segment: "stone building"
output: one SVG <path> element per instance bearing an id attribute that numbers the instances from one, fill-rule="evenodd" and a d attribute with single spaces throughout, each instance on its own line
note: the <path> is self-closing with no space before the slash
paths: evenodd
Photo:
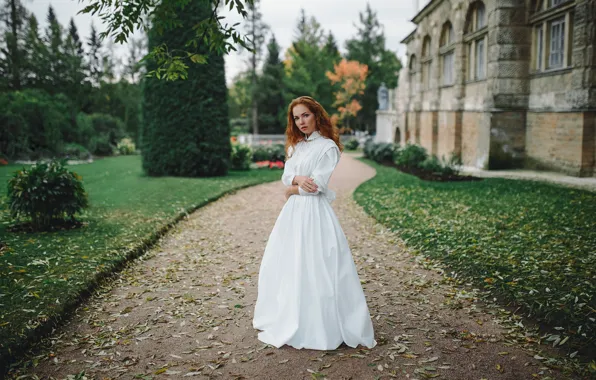
<path id="1" fill-rule="evenodd" d="M 407 47 L 408 63 L 401 73 L 395 104 L 394 142 L 419 144 L 435 155 L 448 158 L 452 153 L 459 155 L 466 166 L 488 169 L 521 167 L 554 170 L 577 176 L 596 176 L 596 0 L 433 0 L 412 19 L 418 27 L 402 41 Z"/>

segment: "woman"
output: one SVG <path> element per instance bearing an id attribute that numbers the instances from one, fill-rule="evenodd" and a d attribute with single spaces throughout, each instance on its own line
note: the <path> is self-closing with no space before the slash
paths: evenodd
<path id="1" fill-rule="evenodd" d="M 327 186 L 331 175 L 339 160 L 342 147 L 337 129 L 332 126 L 328 114 L 320 104 L 311 97 L 304 96 L 293 100 L 288 109 L 288 117 L 286 151 L 288 157 L 281 180 L 286 186 L 286 202 L 274 226 L 265 250 L 259 273 L 258 295 L 253 322 L 254 329 L 262 330 L 258 335 L 259 340 L 279 348 L 285 344 L 300 349 L 334 350 L 344 342 L 353 348 L 360 344 L 371 348 L 376 345 L 370 315 L 346 238 L 330 203 L 336 196 Z"/>

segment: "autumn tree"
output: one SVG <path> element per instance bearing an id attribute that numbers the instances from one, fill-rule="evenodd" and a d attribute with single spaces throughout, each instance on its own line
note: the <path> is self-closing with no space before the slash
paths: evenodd
<path id="1" fill-rule="evenodd" d="M 338 110 L 339 114 L 334 115 L 333 120 L 337 120 L 341 122 L 348 121 L 348 128 L 350 117 L 355 117 L 362 108 L 362 105 L 354 97 L 364 94 L 365 86 L 365 82 L 368 72 L 368 66 L 355 61 L 349 61 L 343 58 L 338 64 L 334 65 L 334 72 L 330 71 L 326 73 L 328 79 L 334 84 L 338 84 L 339 88 L 335 93 L 335 101 L 333 105 Z"/>

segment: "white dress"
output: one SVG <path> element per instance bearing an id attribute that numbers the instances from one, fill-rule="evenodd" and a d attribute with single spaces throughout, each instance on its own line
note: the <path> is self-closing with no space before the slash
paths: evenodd
<path id="1" fill-rule="evenodd" d="M 261 330 L 257 339 L 279 348 L 285 344 L 300 349 L 334 350 L 344 342 L 351 347 L 362 345 L 371 348 L 376 345 L 371 318 L 357 272 L 346 237 L 330 204 L 336 195 L 327 186 L 332 173 L 340 158 L 339 149 L 334 142 L 314 131 L 308 139 L 297 144 L 294 153 L 285 165 L 282 181 L 286 186 L 290 186 L 295 175 L 310 176 L 318 186 L 317 193 L 308 193 L 300 189 L 300 195 L 292 195 L 284 205 L 269 237 L 260 268 L 258 283 L 258 296 L 253 319 L 253 328 Z"/>

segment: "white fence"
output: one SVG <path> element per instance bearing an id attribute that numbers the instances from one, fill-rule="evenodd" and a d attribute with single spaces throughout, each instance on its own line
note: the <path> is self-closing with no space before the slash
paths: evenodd
<path id="1" fill-rule="evenodd" d="M 237 139 L 238 143 L 251 146 L 264 145 L 281 144 L 285 144 L 286 139 L 285 135 L 278 134 L 274 135 L 267 135 L 261 134 L 257 135 L 251 134 L 240 134 Z M 364 132 L 357 131 L 354 135 L 340 135 L 340 141 L 344 144 L 348 141 L 354 138 L 356 138 L 362 146 L 369 135 Z"/>

